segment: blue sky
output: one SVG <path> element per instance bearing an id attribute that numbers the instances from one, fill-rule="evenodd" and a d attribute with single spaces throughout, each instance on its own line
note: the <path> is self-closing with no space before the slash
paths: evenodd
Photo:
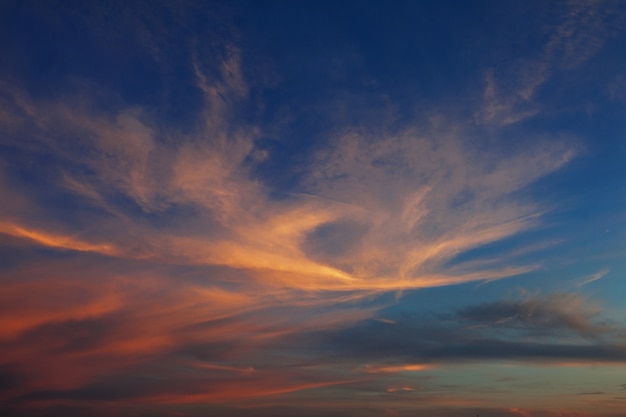
<path id="1" fill-rule="evenodd" d="M 626 353 L 626 261 L 626 122 L 626 6 L 620 1 L 330 2 L 295 1 L 215 2 L 119 1 L 86 3 L 25 0 L 4 2 L 0 7 L 0 397 L 3 416 L 316 416 L 460 416 L 588 417 L 624 415 Z"/>

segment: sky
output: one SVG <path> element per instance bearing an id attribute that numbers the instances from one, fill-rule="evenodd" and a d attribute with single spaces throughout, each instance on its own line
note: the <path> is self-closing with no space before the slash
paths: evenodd
<path id="1" fill-rule="evenodd" d="M 120 1 L 3 0 L 0 4 L 0 414 L 9 417 L 292 417 L 474 417 L 617 417 L 626 415 L 626 24 L 626 3 L 618 0 L 332 1 L 320 0 Z"/>

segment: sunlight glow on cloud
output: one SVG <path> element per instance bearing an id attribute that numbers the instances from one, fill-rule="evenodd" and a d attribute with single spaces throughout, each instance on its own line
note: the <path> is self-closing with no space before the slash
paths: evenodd
<path id="1" fill-rule="evenodd" d="M 388 366 L 384 365 L 378 366 L 371 366 L 369 365 L 363 368 L 364 372 L 369 373 L 383 373 L 406 372 L 421 371 L 431 369 L 434 367 L 428 364 L 405 364 L 403 365 L 396 365 Z"/>
<path id="2" fill-rule="evenodd" d="M 15 389 L 13 396 L 36 389 L 75 389 L 89 382 L 191 344 L 219 340 L 233 344 L 235 353 L 253 350 L 296 331 L 341 327 L 370 317 L 376 309 L 363 307 L 334 313 L 331 321 L 312 309 L 311 325 L 303 318 L 295 329 L 270 310 L 280 306 L 322 307 L 342 299 L 324 294 L 331 292 L 350 293 L 345 300 L 357 300 L 388 292 L 498 279 L 531 271 L 534 265 L 446 272 L 445 263 L 462 252 L 527 231 L 537 224 L 542 208 L 514 194 L 568 162 L 576 153 L 560 142 L 512 155 L 495 155 L 466 147 L 463 129 L 426 126 L 372 137 L 358 130 L 336 137 L 329 149 L 320 149 L 311 160 L 310 171 L 304 178 L 304 193 L 275 200 L 263 184 L 251 176 L 248 166 L 258 128 L 231 128 L 232 107 L 247 95 L 235 48 L 221 70 L 221 81 L 211 81 L 198 65 L 194 67 L 197 85 L 205 94 L 205 107 L 193 133 L 169 135 L 139 107 L 108 113 L 96 109 L 88 97 L 45 103 L 9 90 L 15 111 L 30 115 L 20 128 L 32 136 L 33 149 L 23 148 L 24 152 L 45 152 L 65 167 L 52 172 L 50 181 L 92 211 L 76 213 L 79 219 L 50 218 L 50 232 L 27 226 L 35 220 L 27 213 L 43 213 L 32 199 L 29 210 L 5 213 L 12 219 L 1 224 L 0 233 L 53 249 L 88 252 L 119 260 L 176 265 L 224 267 L 240 273 L 234 289 L 216 276 L 202 284 L 169 289 L 176 277 L 153 277 L 134 280 L 102 276 L 108 287 L 95 280 L 70 280 L 46 274 L 45 287 L 65 290 L 68 303 L 40 302 L 33 296 L 44 288 L 39 280 L 5 286 L 9 299 L 30 299 L 37 308 L 22 306 L 23 315 L 14 316 L 3 327 L 3 337 L 18 341 L 14 347 L 3 349 L 5 363 L 29 363 L 31 384 Z M 257 365 L 242 367 L 217 360 L 187 365 L 207 373 L 229 373 L 240 376 L 231 382 L 222 381 L 209 393 L 139 395 L 148 403 L 209 403 L 285 393 L 346 383 L 353 379 L 298 382 L 285 375 L 256 371 Z M 59 334 L 69 322 L 101 321 L 108 330 L 86 347 L 72 347 L 39 330 L 49 327 Z M 365 374 L 380 374 L 433 369 L 431 364 L 365 366 Z M 173 228 L 161 228 L 144 220 L 149 216 L 177 225 Z M 267 310 L 273 326 L 247 315 Z M 22 341 L 35 336 L 40 347 L 24 350 Z M 82 293 L 89 296 L 82 305 L 71 301 Z M 53 343 L 61 343 L 62 350 L 50 350 Z M 297 291 L 309 294 L 303 300 Z"/>
<path id="3" fill-rule="evenodd" d="M 245 92 L 235 58 L 223 70 L 223 81 L 209 89 L 207 78 L 196 69 L 197 81 L 206 95 L 206 109 L 197 131 L 186 137 L 175 136 L 175 141 L 155 138 L 158 127 L 146 124 L 139 109 L 125 110 L 113 116 L 85 111 L 65 102 L 36 106 L 31 111 L 38 126 L 45 131 L 60 125 L 71 140 L 54 141 L 42 135 L 36 145 L 68 164 L 83 165 L 96 175 L 59 171 L 60 185 L 111 216 L 89 227 L 101 243 L 80 242 L 71 237 L 27 230 L 20 219 L 1 232 L 31 239 L 36 243 L 63 249 L 94 251 L 107 255 L 132 258 L 143 257 L 194 264 L 218 265 L 247 270 L 261 283 L 310 290 L 377 290 L 386 291 L 437 286 L 504 277 L 529 271 L 524 267 L 450 275 L 441 272 L 441 265 L 460 253 L 519 233 L 535 225 L 541 209 L 512 195 L 537 179 L 561 167 L 574 156 L 574 151 L 559 143 L 496 160 L 496 155 L 472 150 L 463 144 L 462 130 L 418 129 L 371 138 L 357 132 L 339 137 L 330 149 L 320 151 L 312 162 L 312 169 L 305 185 L 311 195 L 272 200 L 259 182 L 251 177 L 244 163 L 254 148 L 254 129 L 229 131 L 229 111 L 223 97 L 236 102 Z M 113 193 L 121 193 L 144 212 L 181 222 L 182 227 L 172 234 L 138 222 L 112 199 Z M 191 209 L 191 218 L 169 214 L 178 207 Z M 72 148 L 78 146 L 92 150 L 89 154 L 77 154 Z M 342 247 L 340 252 L 325 252 L 323 247 Z M 348 227 L 357 235 L 332 231 Z M 206 231 L 201 234 L 189 229 L 199 225 Z"/>

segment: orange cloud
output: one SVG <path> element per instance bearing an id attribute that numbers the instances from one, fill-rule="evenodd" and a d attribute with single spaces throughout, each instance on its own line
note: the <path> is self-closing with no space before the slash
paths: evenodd
<path id="1" fill-rule="evenodd" d="M 532 416 L 529 412 L 522 409 L 516 408 L 511 408 L 510 407 L 509 412 L 520 415 L 520 416 L 525 417 L 532 417 Z"/>
<path id="2" fill-rule="evenodd" d="M 414 388 L 410 386 L 399 386 L 401 387 L 395 386 L 391 386 L 386 389 L 386 392 L 391 393 L 397 392 L 400 391 L 410 392 L 411 391 L 415 391 L 415 388 Z"/>
<path id="3" fill-rule="evenodd" d="M 412 372 L 422 371 L 429 370 L 435 368 L 435 366 L 430 364 L 402 364 L 400 365 L 368 365 L 362 368 L 361 368 L 364 372 L 373 374 L 382 373 Z"/>
<path id="4" fill-rule="evenodd" d="M 120 253 L 116 248 L 109 244 L 94 244 L 71 237 L 58 234 L 49 233 L 25 227 L 9 222 L 0 222 L 0 233 L 20 238 L 29 240 L 39 245 L 60 249 L 99 253 L 107 255 L 116 255 Z"/>
<path id="5" fill-rule="evenodd" d="M 165 367 L 217 378 L 193 380 L 193 389 L 137 394 L 137 402 L 166 404 L 227 402 L 353 383 L 351 375 L 310 381 L 290 370 L 267 371 L 269 360 L 253 362 L 265 347 L 289 335 L 344 327 L 375 315 L 380 307 L 364 306 L 355 302 L 382 293 L 504 278 L 533 270 L 533 266 L 448 269 L 446 262 L 465 251 L 515 235 L 535 226 L 543 209 L 509 196 L 570 161 L 575 152 L 560 144 L 529 150 L 497 163 L 467 150 L 461 128 L 422 127 L 376 137 L 356 131 L 333 138 L 331 147 L 317 152 L 303 179 L 302 192 L 278 199 L 250 172 L 249 161 L 263 159 L 255 144 L 259 129 L 232 124 L 230 103 L 238 103 L 247 93 L 236 48 L 219 67 L 220 81 L 213 80 L 197 58 L 192 63 L 198 89 L 204 93 L 205 106 L 196 125 L 185 132 L 170 132 L 140 108 L 128 108 L 113 112 L 99 111 L 85 98 L 34 100 L 15 90 L 8 92 L 20 117 L 1 117 L 13 132 L 37 127 L 29 145 L 59 161 L 49 182 L 81 202 L 67 207 L 66 217 L 39 205 L 37 197 L 0 187 L 1 197 L 13 201 L 12 193 L 20 197 L 19 204 L 0 213 L 0 233 L 37 246 L 71 252 L 69 260 L 29 266 L 29 260 L 10 272 L 0 291 L 0 363 L 13 365 L 24 379 L 5 398 L 41 391 L 77 389 L 111 375 L 163 360 Z M 383 378 L 388 374 L 433 370 L 430 364 L 408 363 L 369 365 L 359 369 L 360 377 Z M 392 385 L 387 392 L 413 391 L 410 385 Z M 29 149 L 16 140 L 10 144 L 28 153 Z M 351 308 L 321 308 L 349 303 Z M 100 254 L 98 262 L 81 259 Z M 83 167 L 72 172 L 65 165 Z"/>
<path id="6" fill-rule="evenodd" d="M 223 383 L 217 386 L 212 385 L 210 393 L 172 395 L 163 395 L 155 397 L 144 398 L 142 401 L 150 403 L 175 404 L 188 403 L 219 403 L 261 397 L 273 396 L 278 395 L 313 389 L 348 384 L 356 382 L 356 380 L 349 380 L 331 381 L 297 384 L 291 384 L 282 378 L 275 379 L 266 379 L 258 381 L 240 381 Z"/>
<path id="7" fill-rule="evenodd" d="M 45 323 L 87 319 L 100 316 L 117 310 L 122 306 L 125 295 L 111 285 L 92 286 L 88 283 L 63 280 L 48 279 L 23 283 L 3 284 L 3 290 L 0 294 L 0 309 L 3 313 L 0 317 L 0 337 L 5 339 L 15 337 L 26 330 Z"/>

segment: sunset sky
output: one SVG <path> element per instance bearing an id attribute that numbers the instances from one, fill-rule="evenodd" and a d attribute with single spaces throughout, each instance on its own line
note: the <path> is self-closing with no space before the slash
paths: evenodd
<path id="1" fill-rule="evenodd" d="M 626 417 L 626 1 L 475 0 L 470 1 L 138 0 L 133 1 L 5 0 L 0 1 L 0 415 L 10 417 L 475 417 Z"/>

